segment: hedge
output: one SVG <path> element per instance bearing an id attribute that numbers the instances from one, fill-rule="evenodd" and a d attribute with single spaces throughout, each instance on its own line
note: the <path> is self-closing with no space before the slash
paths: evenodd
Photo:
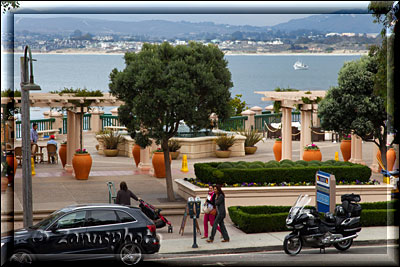
<path id="1" fill-rule="evenodd" d="M 214 162 L 208 163 L 198 163 L 194 164 L 195 174 L 198 179 L 203 183 L 216 184 L 226 184 L 231 185 L 239 183 L 273 183 L 292 182 L 297 183 L 304 182 L 315 183 L 315 173 L 320 170 L 335 175 L 336 181 L 355 182 L 368 182 L 371 176 L 371 169 L 367 166 L 345 162 L 334 162 L 330 161 L 324 162 L 309 162 L 301 161 L 293 162 L 289 160 L 282 160 L 281 162 L 271 161 L 266 163 L 260 162 L 229 162 L 218 163 Z"/>
<path id="2" fill-rule="evenodd" d="M 291 206 L 233 206 L 228 208 L 229 215 L 233 223 L 238 226 L 238 228 L 247 233 L 260 233 L 264 232 L 287 231 L 286 224 L 286 219 Z M 364 227 L 374 226 L 399 225 L 399 212 L 398 214 L 399 201 L 389 201 L 387 202 L 361 203 L 360 204 L 362 208 L 361 219 L 361 226 Z"/>

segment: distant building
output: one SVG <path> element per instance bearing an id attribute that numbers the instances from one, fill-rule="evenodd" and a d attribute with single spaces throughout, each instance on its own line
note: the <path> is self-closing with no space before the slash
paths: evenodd
<path id="1" fill-rule="evenodd" d="M 340 34 L 338 33 L 331 32 L 333 33 L 329 33 L 325 35 L 325 37 L 338 36 L 340 36 Z"/>

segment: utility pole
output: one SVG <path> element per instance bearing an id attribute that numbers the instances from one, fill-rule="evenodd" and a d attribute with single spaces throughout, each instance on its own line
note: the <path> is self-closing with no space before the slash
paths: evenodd
<path id="1" fill-rule="evenodd" d="M 22 170 L 23 214 L 23 224 L 25 228 L 31 226 L 33 223 L 32 190 L 31 162 L 31 151 L 30 128 L 30 111 L 29 94 L 29 90 L 24 90 L 23 87 L 24 85 L 29 83 L 28 72 L 28 62 L 25 57 L 20 57 L 21 65 L 21 98 L 22 106 L 21 110 L 22 138 Z"/>

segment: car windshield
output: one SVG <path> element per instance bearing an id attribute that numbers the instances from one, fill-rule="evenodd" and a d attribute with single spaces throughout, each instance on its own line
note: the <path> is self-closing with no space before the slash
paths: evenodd
<path id="1" fill-rule="evenodd" d="M 290 211 L 290 217 L 292 218 L 296 215 L 299 210 L 301 210 L 307 205 L 311 202 L 311 197 L 310 197 L 307 195 L 300 195 L 295 203 L 292 207 Z"/>
<path id="2" fill-rule="evenodd" d="M 28 228 L 35 229 L 41 229 L 45 230 L 52 222 L 65 214 L 67 212 L 61 211 L 58 211 L 54 212 L 44 219 L 35 225 L 34 225 Z"/>

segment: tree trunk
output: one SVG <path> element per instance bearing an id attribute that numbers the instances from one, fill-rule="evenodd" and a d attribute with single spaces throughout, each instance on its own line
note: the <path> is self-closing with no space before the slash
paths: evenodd
<path id="1" fill-rule="evenodd" d="M 164 156 L 165 169 L 166 173 L 166 177 L 167 193 L 168 201 L 172 201 L 170 202 L 176 201 L 174 193 L 172 180 L 171 169 L 171 163 L 169 159 L 169 153 L 168 142 L 168 138 L 167 140 L 163 140 L 161 145 L 163 150 Z"/>

